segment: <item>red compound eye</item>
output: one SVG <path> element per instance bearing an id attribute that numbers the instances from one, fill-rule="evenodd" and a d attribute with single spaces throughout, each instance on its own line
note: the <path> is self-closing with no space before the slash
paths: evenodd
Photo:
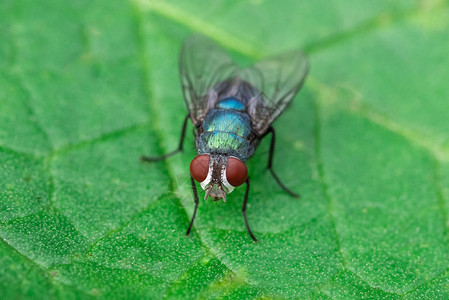
<path id="1" fill-rule="evenodd" d="M 231 185 L 235 187 L 239 186 L 245 182 L 248 177 L 248 170 L 246 166 L 242 161 L 238 159 L 233 157 L 229 157 L 227 161 L 226 170 L 226 176 L 227 180 Z"/>
<path id="2" fill-rule="evenodd" d="M 190 172 L 192 176 L 196 181 L 201 182 L 205 180 L 208 174 L 209 168 L 209 160 L 210 158 L 208 154 L 204 154 L 198 156 L 193 159 L 190 165 Z"/>

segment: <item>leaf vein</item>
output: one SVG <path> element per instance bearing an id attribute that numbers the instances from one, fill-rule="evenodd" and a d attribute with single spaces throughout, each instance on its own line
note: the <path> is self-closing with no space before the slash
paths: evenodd
<path id="1" fill-rule="evenodd" d="M 444 1 L 437 2 L 427 4 L 429 5 L 423 8 L 421 3 L 420 3 L 413 7 L 407 9 L 394 11 L 384 12 L 353 26 L 353 27 L 338 33 L 310 43 L 303 48 L 308 53 L 315 53 L 345 42 L 355 37 L 364 36 L 369 33 L 380 29 L 393 26 L 403 21 L 414 17 L 422 13 L 437 9 L 441 9 L 448 6 Z"/>
<path id="2" fill-rule="evenodd" d="M 323 194 L 327 204 L 326 209 L 332 224 L 332 229 L 334 233 L 336 241 L 338 251 L 341 262 L 344 267 L 347 267 L 347 262 L 342 251 L 339 234 L 337 228 L 337 224 L 336 219 L 333 212 L 333 201 L 329 194 L 328 189 L 327 183 L 325 179 L 324 168 L 320 150 L 321 144 L 321 113 L 319 103 L 315 102 L 315 122 L 314 131 L 315 141 L 314 154 L 316 162 L 317 170 L 319 179 L 321 183 Z"/>
<path id="3" fill-rule="evenodd" d="M 262 47 L 257 47 L 238 38 L 234 35 L 227 32 L 226 31 L 198 18 L 194 15 L 184 11 L 164 1 L 133 0 L 132 1 L 142 10 L 149 10 L 154 12 L 185 27 L 195 31 L 216 40 L 220 43 L 228 46 L 233 49 L 251 57 L 260 57 L 263 53 L 259 50 Z"/>
<path id="4" fill-rule="evenodd" d="M 393 133 L 398 135 L 409 141 L 409 143 L 424 149 L 433 157 L 437 160 L 441 162 L 449 161 L 449 149 L 439 144 L 430 138 L 428 138 L 426 134 L 415 129 L 410 129 L 405 125 L 395 121 L 366 104 L 361 101 L 360 97 L 355 97 L 346 101 L 337 101 L 328 99 L 328 95 L 333 95 L 337 94 L 338 87 L 330 87 L 325 84 L 320 82 L 315 77 L 309 77 L 308 81 L 309 85 L 318 95 L 318 101 L 324 105 L 337 107 L 345 110 L 352 114 L 366 119 Z"/>

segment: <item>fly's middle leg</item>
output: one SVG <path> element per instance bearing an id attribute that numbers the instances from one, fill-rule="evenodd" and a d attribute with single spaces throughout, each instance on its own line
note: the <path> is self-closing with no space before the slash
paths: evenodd
<path id="1" fill-rule="evenodd" d="M 270 133 L 271 133 L 272 136 L 270 145 L 269 156 L 268 164 L 267 168 L 271 173 L 274 178 L 278 184 L 285 192 L 294 197 L 299 198 L 299 194 L 295 193 L 285 186 L 274 171 L 272 167 L 275 147 L 275 131 L 274 129 L 271 125 L 268 130 L 263 136 L 263 137 Z"/>
<path id="2" fill-rule="evenodd" d="M 189 116 L 188 114 L 184 119 L 183 126 L 181 131 L 181 135 L 179 145 L 177 149 L 173 151 L 163 155 L 155 157 L 149 156 L 145 156 L 143 155 L 140 157 L 141 161 L 153 162 L 163 160 L 180 152 L 183 150 L 183 144 L 185 136 L 185 133 Z"/>

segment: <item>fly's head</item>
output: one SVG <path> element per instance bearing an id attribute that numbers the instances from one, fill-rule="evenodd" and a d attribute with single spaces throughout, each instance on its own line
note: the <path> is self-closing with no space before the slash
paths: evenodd
<path id="1" fill-rule="evenodd" d="M 192 177 L 199 182 L 202 188 L 206 191 L 204 200 L 209 196 L 215 201 L 222 199 L 226 203 L 226 195 L 232 192 L 234 188 L 244 183 L 248 177 L 248 170 L 245 164 L 239 159 L 235 157 L 218 154 L 201 154 L 193 159 L 190 165 L 190 172 Z"/>

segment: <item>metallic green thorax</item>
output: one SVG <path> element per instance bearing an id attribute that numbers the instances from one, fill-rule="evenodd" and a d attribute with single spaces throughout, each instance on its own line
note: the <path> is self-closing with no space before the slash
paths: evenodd
<path id="1" fill-rule="evenodd" d="M 245 112 L 245 107 L 241 102 L 234 98 L 228 98 L 220 101 L 214 109 L 209 110 L 202 124 L 202 131 L 197 140 L 198 154 L 211 153 L 225 154 L 229 156 L 234 156 L 244 161 L 252 155 L 255 147 L 251 145 L 248 139 L 251 133 L 251 121 L 249 115 Z"/>

